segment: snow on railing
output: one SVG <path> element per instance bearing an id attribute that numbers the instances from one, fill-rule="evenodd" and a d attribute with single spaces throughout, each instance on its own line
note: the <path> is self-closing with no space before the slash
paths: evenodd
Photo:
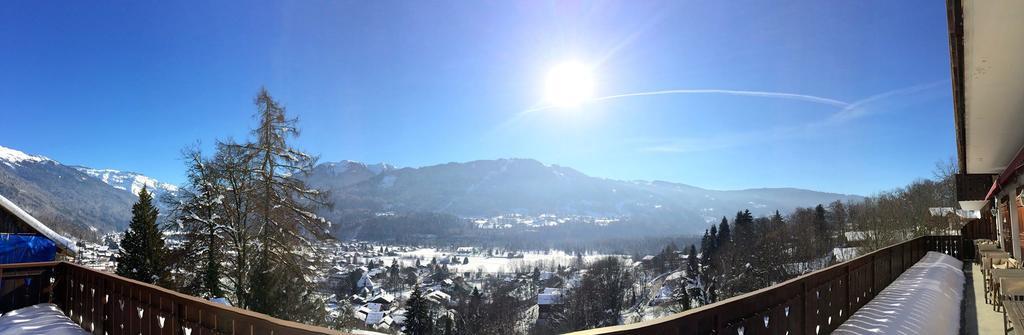
<path id="1" fill-rule="evenodd" d="M 619 334 L 788 334 L 829 334 L 920 259 L 929 251 L 941 252 L 962 260 L 964 242 L 961 236 L 923 236 L 899 243 L 823 269 L 809 273 L 776 285 L 663 318 L 626 325 L 600 328 L 571 333 L 576 335 Z"/>

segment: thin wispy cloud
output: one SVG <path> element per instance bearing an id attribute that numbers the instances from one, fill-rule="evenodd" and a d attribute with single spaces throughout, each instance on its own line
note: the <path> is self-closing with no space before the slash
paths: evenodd
<path id="1" fill-rule="evenodd" d="M 762 143 L 767 140 L 776 140 L 795 137 L 811 133 L 824 127 L 837 126 L 873 114 L 883 113 L 892 111 L 892 109 L 880 108 L 871 108 L 871 106 L 882 103 L 895 98 L 912 96 L 948 84 L 949 80 L 941 80 L 888 91 L 870 96 L 847 104 L 840 101 L 826 98 L 819 98 L 824 100 L 839 102 L 834 106 L 842 108 L 828 117 L 819 121 L 802 124 L 759 130 L 706 137 L 685 137 L 654 139 L 640 139 L 633 142 L 638 144 L 638 151 L 660 153 L 682 153 L 721 149 L 754 143 Z"/>
<path id="2" fill-rule="evenodd" d="M 741 96 L 758 97 L 802 101 L 821 104 L 842 108 L 850 107 L 853 104 L 834 99 L 811 95 L 781 92 L 738 90 L 716 89 L 673 89 L 671 90 L 664 90 L 640 92 L 621 94 L 603 96 L 590 99 L 590 103 L 634 97 L 668 95 L 724 95 Z M 548 104 L 542 104 L 526 109 L 519 115 L 553 109 L 559 107 Z"/>
<path id="3" fill-rule="evenodd" d="M 811 95 L 788 93 L 779 92 L 759 91 L 733 90 L 715 89 L 677 89 L 673 90 L 665 90 L 622 94 L 605 96 L 593 99 L 593 100 L 598 101 L 618 99 L 631 97 L 664 95 L 685 94 L 715 94 L 739 96 L 746 96 L 785 99 L 803 101 L 828 105 L 844 108 L 852 105 L 844 101 Z"/>
<path id="4" fill-rule="evenodd" d="M 809 123 L 705 137 L 681 137 L 654 139 L 650 138 L 636 139 L 630 141 L 638 146 L 637 150 L 655 153 L 682 153 L 711 150 L 717 150 L 770 140 L 776 140 L 801 136 L 825 127 L 843 124 L 872 114 L 886 112 L 891 109 L 870 108 L 872 106 L 895 98 L 915 95 L 948 84 L 949 80 L 941 80 L 887 91 L 852 102 L 848 102 L 837 99 L 805 94 L 765 91 L 718 89 L 678 89 L 638 92 L 603 96 L 591 99 L 589 103 L 638 97 L 668 95 L 728 95 L 799 101 L 823 105 L 835 108 L 836 112 L 825 118 Z M 558 108 L 552 105 L 540 104 L 525 110 L 500 125 L 498 129 L 504 129 L 533 113 Z"/>
<path id="5" fill-rule="evenodd" d="M 593 98 L 587 103 L 595 103 L 603 101 L 646 96 L 675 95 L 728 95 L 791 100 L 807 102 L 842 108 L 848 108 L 854 104 L 835 99 L 811 95 L 781 92 L 742 90 L 714 89 L 672 89 L 670 90 L 661 90 L 609 95 Z M 539 104 L 522 111 L 500 125 L 497 129 L 504 129 L 530 115 L 537 112 L 554 109 L 559 107 L 548 104 Z"/>
<path id="6" fill-rule="evenodd" d="M 916 94 L 921 92 L 948 84 L 949 80 L 942 80 L 931 82 L 888 91 L 859 100 L 845 107 L 830 118 L 831 122 L 852 120 L 869 114 L 873 111 L 868 106 L 874 103 L 901 96 L 906 96 Z"/>

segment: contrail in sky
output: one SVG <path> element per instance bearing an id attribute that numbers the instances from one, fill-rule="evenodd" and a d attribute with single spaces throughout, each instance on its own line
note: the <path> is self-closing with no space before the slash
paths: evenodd
<path id="1" fill-rule="evenodd" d="M 681 152 L 733 146 L 752 141 L 762 141 L 768 138 L 775 138 L 800 135 L 816 128 L 837 124 L 864 116 L 873 112 L 867 106 L 881 101 L 900 96 L 917 94 L 949 82 L 947 80 L 936 81 L 888 91 L 852 102 L 847 102 L 813 95 L 765 91 L 714 89 L 675 89 L 608 95 L 589 99 L 589 102 L 612 100 L 632 97 L 683 94 L 712 94 L 794 100 L 830 106 L 838 110 L 824 119 L 810 123 L 773 129 L 764 129 L 749 133 L 729 134 L 711 138 L 677 138 L 663 139 L 642 150 L 646 151 L 667 152 Z M 552 105 L 540 104 L 522 111 L 500 125 L 497 129 L 503 129 L 535 112 L 558 108 Z M 878 113 L 886 110 L 874 111 Z"/>
<path id="2" fill-rule="evenodd" d="M 804 101 L 814 103 L 823 104 L 843 108 L 848 108 L 851 104 L 843 101 L 811 95 L 779 92 L 739 90 L 711 89 L 675 89 L 671 90 L 665 90 L 620 94 L 603 96 L 590 99 L 588 101 L 602 101 L 641 96 L 671 95 L 680 94 L 713 94 L 757 97 L 772 98 Z M 556 108 L 556 106 L 550 105 L 541 105 L 523 111 L 520 115 Z"/>
<path id="3" fill-rule="evenodd" d="M 676 89 L 674 90 L 667 90 L 643 92 L 622 94 L 599 97 L 591 100 L 610 100 L 628 97 L 660 95 L 679 94 L 718 94 L 744 96 L 775 98 L 805 101 L 835 106 L 844 108 L 850 105 L 849 103 L 833 99 L 810 95 L 789 93 L 758 91 L 711 89 Z"/>
<path id="4" fill-rule="evenodd" d="M 677 153 L 701 150 L 711 150 L 751 143 L 763 143 L 768 139 L 776 139 L 795 136 L 800 136 L 818 128 L 833 126 L 872 114 L 877 113 L 891 112 L 892 108 L 887 109 L 867 108 L 871 105 L 896 97 L 918 94 L 949 83 L 949 79 L 932 82 L 891 90 L 877 94 L 843 105 L 836 105 L 840 110 L 821 120 L 804 124 L 786 126 L 773 129 L 759 129 L 742 133 L 734 133 L 709 137 L 687 138 L 673 138 L 649 141 L 652 144 L 640 150 L 644 151 Z M 810 100 L 823 103 L 835 102 L 839 104 L 843 102 L 830 99 L 801 95 L 793 99 Z M 783 93 L 774 93 L 779 94 L 788 95 Z"/>

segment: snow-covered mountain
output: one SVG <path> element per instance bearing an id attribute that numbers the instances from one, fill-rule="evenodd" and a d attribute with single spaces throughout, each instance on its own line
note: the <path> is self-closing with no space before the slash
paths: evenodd
<path id="1" fill-rule="evenodd" d="M 788 188 L 770 188 L 722 191 L 663 181 L 625 181 L 591 177 L 571 168 L 545 164 L 529 159 L 498 159 L 445 164 L 415 168 L 397 168 L 386 163 L 368 164 L 351 161 L 330 162 L 317 165 L 306 177 L 311 186 L 328 192 L 334 205 L 320 213 L 335 222 L 383 212 L 416 213 L 437 213 L 462 217 L 490 217 L 507 214 L 541 215 L 546 214 L 633 218 L 673 231 L 687 233 L 701 232 L 708 224 L 747 208 L 757 215 L 765 215 L 777 210 L 787 212 L 797 207 L 825 204 L 837 200 L 854 202 L 863 198 L 857 196 Z M 0 146 L 0 193 L 46 222 L 51 221 L 66 231 L 87 232 L 106 232 L 123 230 L 128 223 L 131 206 L 143 184 L 159 196 L 176 193 L 178 188 L 138 173 L 64 165 L 51 159 Z"/>
<path id="2" fill-rule="evenodd" d="M 382 173 L 394 170 L 396 168 L 388 163 L 367 164 L 359 162 L 347 160 L 336 162 L 329 162 L 318 164 L 309 176 L 311 182 L 321 187 L 330 189 L 342 187 L 347 187 L 378 175 Z"/>
<path id="3" fill-rule="evenodd" d="M 20 151 L 5 147 L 0 146 L 0 162 L 9 167 L 14 168 L 21 166 L 26 163 L 31 164 L 46 162 L 52 162 L 54 161 L 44 156 L 30 155 Z"/>
<path id="4" fill-rule="evenodd" d="M 127 191 L 137 196 L 144 185 L 150 192 L 154 193 L 157 199 L 164 194 L 176 195 L 178 191 L 178 187 L 172 184 L 161 182 L 153 178 L 134 172 L 122 171 L 111 169 L 97 169 L 80 166 L 72 166 L 76 169 L 102 181 L 107 184 L 117 189 Z"/>
<path id="5" fill-rule="evenodd" d="M 78 237 L 90 238 L 102 233 L 124 230 L 130 219 L 130 207 L 137 199 L 137 192 L 145 184 L 158 195 L 177 192 L 177 187 L 137 173 L 95 169 L 66 165 L 47 157 L 29 154 L 15 149 L 0 146 L 0 193 L 55 230 Z"/>

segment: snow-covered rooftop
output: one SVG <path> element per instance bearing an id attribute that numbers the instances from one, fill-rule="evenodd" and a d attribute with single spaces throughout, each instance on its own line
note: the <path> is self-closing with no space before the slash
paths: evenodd
<path id="1" fill-rule="evenodd" d="M 562 296 L 561 291 L 557 288 L 544 288 L 543 292 L 538 295 L 538 299 L 537 301 L 538 305 L 545 305 L 562 304 Z"/>
<path id="2" fill-rule="evenodd" d="M 74 241 L 57 233 L 33 217 L 22 209 L 6 198 L 0 195 L 0 207 L 2 207 L 37 231 L 51 240 L 61 248 L 66 250 L 71 253 L 76 254 L 77 252 L 77 247 Z"/>

